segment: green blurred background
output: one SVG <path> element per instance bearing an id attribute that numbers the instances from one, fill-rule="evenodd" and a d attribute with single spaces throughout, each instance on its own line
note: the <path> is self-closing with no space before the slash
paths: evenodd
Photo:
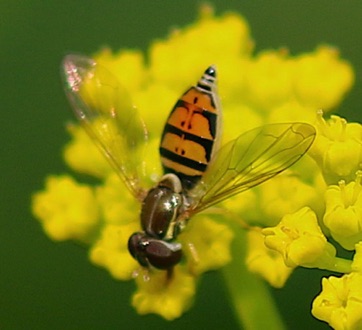
<path id="1" fill-rule="evenodd" d="M 65 131 L 65 123 L 73 118 L 63 92 L 59 77 L 59 63 L 65 54 L 72 51 L 90 54 L 106 44 L 117 50 L 122 47 L 146 49 L 152 39 L 165 37 L 171 27 L 188 25 L 196 18 L 199 3 L 191 0 L 175 1 L 150 0 L 128 1 L 38 1 L 1 0 L 0 5 L 0 67 L 1 149 L 0 246 L 0 329 L 200 329 L 238 329 L 220 277 L 217 273 L 210 273 L 202 278 L 193 308 L 179 320 L 171 323 L 153 315 L 139 317 L 130 306 L 129 301 L 134 288 L 133 283 L 116 282 L 104 271 L 93 266 L 87 261 L 87 251 L 72 243 L 54 243 L 47 238 L 30 212 L 30 197 L 33 192 L 42 188 L 45 176 L 50 173 L 62 173 L 68 170 L 61 160 L 61 150 L 68 137 Z M 217 13 L 233 10 L 243 14 L 249 21 L 257 50 L 288 46 L 292 54 L 313 50 L 320 42 L 339 46 L 342 56 L 353 64 L 356 71 L 356 85 L 337 111 L 351 120 L 361 121 L 362 84 L 360 79 L 362 70 L 362 1 L 263 1 L 259 0 L 241 1 L 214 0 Z M 311 270 L 297 270 L 283 290 L 275 290 L 274 294 L 289 329 L 328 329 L 327 325 L 310 317 L 311 302 L 320 289 L 320 278 L 323 273 Z"/>

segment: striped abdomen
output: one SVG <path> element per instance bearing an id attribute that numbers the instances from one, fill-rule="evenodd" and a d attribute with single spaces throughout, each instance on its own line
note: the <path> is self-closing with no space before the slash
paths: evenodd
<path id="1" fill-rule="evenodd" d="M 218 96 L 216 90 L 216 73 L 215 69 L 212 65 L 204 73 L 196 87 L 192 87 L 184 93 L 182 97 L 177 101 L 168 118 L 163 132 L 160 147 L 161 159 L 165 174 L 171 172 L 176 174 L 181 180 L 185 189 L 189 189 L 193 187 L 203 175 L 211 159 L 220 134 L 219 130 L 220 112 Z"/>

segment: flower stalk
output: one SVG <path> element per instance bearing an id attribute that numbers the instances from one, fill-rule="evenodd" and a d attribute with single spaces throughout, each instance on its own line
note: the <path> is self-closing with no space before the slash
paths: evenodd
<path id="1" fill-rule="evenodd" d="M 222 269 L 222 273 L 236 317 L 240 324 L 240 328 L 251 329 L 263 329 L 280 330 L 285 329 L 284 323 L 269 289 L 265 281 L 260 278 L 253 275 L 248 269 L 245 262 L 247 241 L 247 235 L 245 231 L 235 228 L 237 235 L 232 245 L 233 257 L 232 261 Z"/>

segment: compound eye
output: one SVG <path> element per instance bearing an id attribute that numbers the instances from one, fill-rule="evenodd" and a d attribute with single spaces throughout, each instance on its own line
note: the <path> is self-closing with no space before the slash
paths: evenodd
<path id="1" fill-rule="evenodd" d="M 179 263 L 182 257 L 182 247 L 180 243 L 171 243 L 158 239 L 153 238 L 148 236 L 141 232 L 137 232 L 132 235 L 129 239 L 128 244 L 128 249 L 133 258 L 137 260 L 141 266 L 148 268 L 151 265 L 156 268 L 164 270 L 170 269 L 174 266 Z"/>
<path id="2" fill-rule="evenodd" d="M 146 255 L 148 260 L 150 264 L 156 268 L 164 270 L 169 269 L 179 263 L 182 257 L 182 247 L 180 243 L 170 243 L 160 240 L 152 239 L 147 243 L 149 243 L 146 247 Z"/>
<path id="3" fill-rule="evenodd" d="M 133 258 L 137 260 L 141 266 L 145 267 L 149 267 L 149 264 L 146 255 L 146 248 L 148 244 L 148 240 L 147 239 L 143 233 L 138 232 L 131 235 L 128 241 L 128 249 Z"/>

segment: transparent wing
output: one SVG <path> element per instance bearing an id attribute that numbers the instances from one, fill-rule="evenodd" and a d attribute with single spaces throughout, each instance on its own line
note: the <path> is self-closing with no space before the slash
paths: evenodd
<path id="1" fill-rule="evenodd" d="M 305 123 L 286 123 L 284 124 L 271 124 L 248 131 L 225 145 L 217 152 L 214 159 L 207 170 L 201 182 L 190 192 L 191 214 L 196 213 L 212 205 L 250 188 L 256 186 L 280 173 L 298 161 L 306 152 L 312 144 L 316 133 L 314 127 Z"/>
<path id="2" fill-rule="evenodd" d="M 65 89 L 76 116 L 86 131 L 98 146 L 129 189 L 137 199 L 142 199 L 144 194 L 140 181 L 143 174 L 143 164 L 141 156 L 147 140 L 147 132 L 146 127 L 134 108 L 128 95 L 119 83 L 115 76 L 91 59 L 80 55 L 69 55 L 64 58 L 62 68 L 62 74 L 65 85 Z"/>

